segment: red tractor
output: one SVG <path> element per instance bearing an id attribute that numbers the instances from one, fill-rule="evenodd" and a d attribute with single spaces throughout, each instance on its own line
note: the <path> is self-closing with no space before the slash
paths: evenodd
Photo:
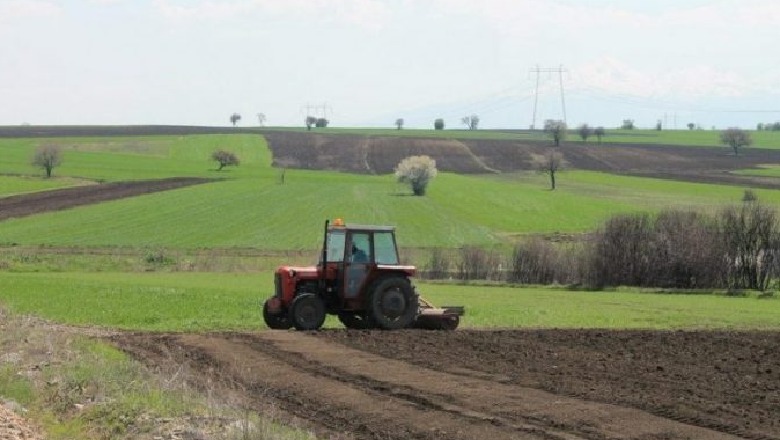
<path id="1" fill-rule="evenodd" d="M 337 315 L 345 327 L 353 329 L 386 329 L 419 328 L 453 330 L 459 325 L 459 317 L 465 313 L 463 307 L 434 307 L 419 296 L 411 282 L 417 268 L 400 264 L 395 237 L 395 228 L 387 226 L 346 225 L 338 218 L 332 223 L 325 221 L 325 236 L 319 265 L 306 267 L 282 266 L 275 271 L 275 293 L 263 303 L 263 318 L 270 329 L 316 330 L 322 326 L 327 314 Z"/>

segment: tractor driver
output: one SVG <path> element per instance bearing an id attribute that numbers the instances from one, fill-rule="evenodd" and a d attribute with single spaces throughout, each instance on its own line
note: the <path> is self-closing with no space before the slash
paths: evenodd
<path id="1" fill-rule="evenodd" d="M 350 260 L 354 263 L 367 263 L 368 261 L 367 253 L 358 247 L 353 243 L 352 246 L 352 260 Z"/>

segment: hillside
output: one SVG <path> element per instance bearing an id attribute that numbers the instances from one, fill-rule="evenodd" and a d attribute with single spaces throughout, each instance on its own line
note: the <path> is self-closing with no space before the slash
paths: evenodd
<path id="1" fill-rule="evenodd" d="M 461 174 L 480 174 L 534 170 L 547 152 L 554 148 L 549 141 L 479 139 L 467 140 L 377 136 L 274 131 L 264 133 L 273 155 L 273 165 L 277 167 L 373 174 L 391 174 L 395 166 L 404 158 L 411 155 L 428 155 L 435 159 L 439 170 Z M 729 149 L 721 147 L 705 147 L 687 148 L 671 145 L 637 144 L 605 144 L 601 145 L 569 142 L 556 149 L 563 155 L 567 168 L 650 177 L 658 177 L 686 181 L 735 184 L 777 189 L 780 185 L 776 179 L 731 174 L 736 170 L 780 163 L 780 151 L 767 149 L 747 149 L 739 156 L 734 156 Z"/>

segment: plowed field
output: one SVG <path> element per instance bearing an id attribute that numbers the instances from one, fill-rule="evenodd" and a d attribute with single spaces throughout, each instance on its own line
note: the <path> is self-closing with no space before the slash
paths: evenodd
<path id="1" fill-rule="evenodd" d="M 78 206 L 92 204 L 150 193 L 175 189 L 187 186 L 209 182 L 214 179 L 187 177 L 172 178 L 155 180 L 124 182 L 116 182 L 82 186 L 19 195 L 0 198 L 0 221 L 12 218 L 28 216 L 45 212 L 62 210 Z"/>
<path id="2" fill-rule="evenodd" d="M 190 381 L 202 390 L 231 396 L 258 413 L 273 407 L 290 419 L 304 420 L 307 426 L 324 436 L 345 433 L 363 439 L 780 439 L 780 332 L 615 332 L 572 330 L 462 331 L 451 332 L 401 331 L 390 332 L 333 330 L 311 333 L 279 331 L 217 334 L 125 334 L 111 338 L 114 343 L 148 365 L 168 370 L 173 365 L 190 372 Z"/>

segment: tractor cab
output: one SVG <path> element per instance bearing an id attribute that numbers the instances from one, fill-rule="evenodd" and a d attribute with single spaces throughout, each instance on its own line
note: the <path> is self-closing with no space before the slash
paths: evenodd
<path id="1" fill-rule="evenodd" d="M 326 228 L 326 238 L 317 272 L 323 278 L 326 290 L 334 302 L 341 302 L 341 309 L 350 310 L 362 309 L 364 300 L 363 294 L 368 285 L 381 276 L 393 275 L 405 278 L 414 276 L 416 270 L 414 266 L 400 265 L 399 256 L 395 239 L 395 228 L 386 226 L 346 225 L 340 219 L 336 220 Z"/>
<path id="2" fill-rule="evenodd" d="M 293 327 L 299 330 L 311 330 L 320 328 L 327 314 L 336 315 L 347 328 L 372 328 L 395 329 L 411 327 L 425 314 L 424 321 L 439 321 L 442 314 L 449 327 L 456 326 L 458 317 L 463 314 L 462 308 L 436 309 L 425 302 L 421 311 L 421 302 L 411 281 L 417 269 L 413 266 L 400 264 L 394 227 L 346 224 L 339 218 L 332 222 L 326 221 L 322 250 L 318 264 L 310 267 L 280 266 L 275 273 L 275 293 L 263 303 L 263 315 L 267 325 L 273 329 L 287 329 Z"/>

